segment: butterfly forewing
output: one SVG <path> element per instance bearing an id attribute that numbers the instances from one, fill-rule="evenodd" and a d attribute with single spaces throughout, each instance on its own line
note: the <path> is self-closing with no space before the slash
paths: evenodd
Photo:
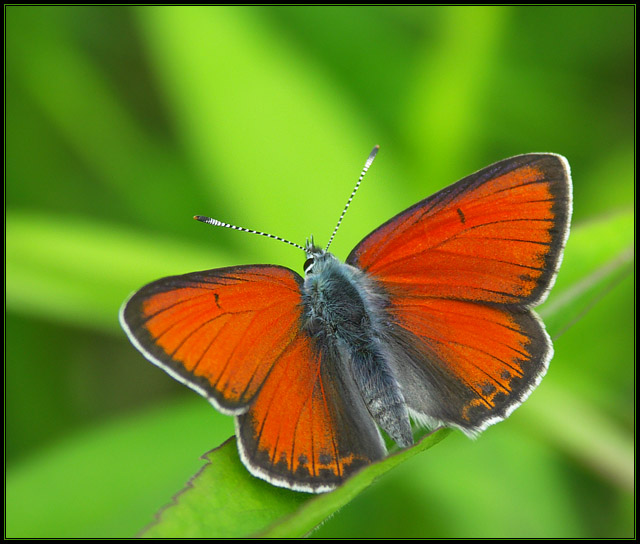
<path id="1" fill-rule="evenodd" d="M 566 160 L 558 155 L 546 154 L 530 154 L 507 159 L 482 170 L 450 186 L 401 213 L 368 236 L 353 250 L 347 260 L 383 282 L 387 290 L 400 296 L 438 297 L 506 304 L 533 306 L 541 302 L 557 270 L 568 231 L 571 209 L 570 180 Z"/>
<path id="2" fill-rule="evenodd" d="M 148 285 L 133 295 L 122 309 L 121 320 L 131 339 L 147 358 L 208 398 L 219 408 L 228 413 L 242 413 L 257 392 L 279 357 L 295 339 L 300 327 L 300 285 L 303 279 L 290 269 L 274 266 L 246 266 L 212 270 L 162 279 Z"/>

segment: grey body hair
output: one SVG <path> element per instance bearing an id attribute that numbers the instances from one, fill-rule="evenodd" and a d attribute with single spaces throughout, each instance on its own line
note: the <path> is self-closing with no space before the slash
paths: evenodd
<path id="1" fill-rule="evenodd" d="M 389 359 L 391 352 L 385 348 L 389 324 L 385 318 L 386 297 L 370 278 L 356 268 L 338 261 L 332 254 L 316 248 L 307 248 L 312 263 L 308 268 L 302 292 L 304 322 L 303 326 L 322 355 L 336 360 L 337 371 L 350 373 L 372 418 L 400 447 L 407 447 L 413 444 L 409 413 L 401 387 L 392 369 Z"/>

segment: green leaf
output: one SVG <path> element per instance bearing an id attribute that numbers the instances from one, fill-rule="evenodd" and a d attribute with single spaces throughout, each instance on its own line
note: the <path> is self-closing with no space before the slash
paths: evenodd
<path id="1" fill-rule="evenodd" d="M 271 486 L 266 482 L 250 476 L 238 457 L 235 436 L 203 457 L 209 462 L 191 479 L 186 488 L 175 497 L 174 504 L 169 505 L 158 514 L 158 521 L 143 533 L 144 537 L 157 538 L 227 538 L 251 535 L 265 528 L 275 520 L 297 509 L 299 505 L 309 499 L 309 495 Z"/>
<path id="2" fill-rule="evenodd" d="M 332 492 L 316 496 L 277 487 L 249 475 L 239 458 L 234 437 L 205 456 L 208 462 L 199 473 L 194 476 L 186 488 L 175 497 L 174 502 L 159 513 L 157 522 L 144 532 L 143 536 L 153 538 L 226 538 L 256 536 L 278 538 L 303 537 L 376 480 L 400 463 L 431 447 L 443 439 L 451 431 L 444 429 L 428 435 L 412 448 L 391 455 L 385 459 L 368 467 L 352 477 L 339 488 Z"/>

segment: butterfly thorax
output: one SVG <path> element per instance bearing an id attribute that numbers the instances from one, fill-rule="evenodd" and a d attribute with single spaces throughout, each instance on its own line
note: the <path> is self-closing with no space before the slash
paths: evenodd
<path id="1" fill-rule="evenodd" d="M 322 251 L 309 258 L 305 264 L 306 277 L 303 288 L 303 298 L 308 329 L 316 335 L 320 334 L 355 345 L 360 341 L 366 341 L 366 331 L 371 329 L 371 316 L 373 308 L 361 286 L 358 276 L 362 274 L 353 267 L 342 263 L 330 253 Z"/>
<path id="2" fill-rule="evenodd" d="M 369 412 L 375 421 L 401 446 L 408 446 L 413 442 L 409 417 L 401 389 L 388 361 L 388 355 L 384 352 L 382 339 L 386 320 L 387 298 L 379 287 L 359 269 L 341 262 L 333 254 L 312 246 L 307 252 L 308 259 L 305 265 L 306 276 L 302 290 L 304 329 L 311 338 L 322 359 L 332 359 L 345 379 L 354 381 Z"/>

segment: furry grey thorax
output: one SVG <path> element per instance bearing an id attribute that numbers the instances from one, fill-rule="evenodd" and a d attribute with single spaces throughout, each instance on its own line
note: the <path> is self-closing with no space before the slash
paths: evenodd
<path id="1" fill-rule="evenodd" d="M 323 358 L 332 358 L 345 379 L 353 380 L 367 409 L 374 420 L 400 447 L 407 447 L 414 442 L 407 408 L 401 388 L 388 362 L 390 352 L 385 349 L 386 306 L 387 299 L 382 290 L 359 269 L 341 262 L 333 255 L 317 247 L 310 241 L 306 246 L 307 260 L 304 267 L 306 274 L 302 291 L 304 328 Z"/>

